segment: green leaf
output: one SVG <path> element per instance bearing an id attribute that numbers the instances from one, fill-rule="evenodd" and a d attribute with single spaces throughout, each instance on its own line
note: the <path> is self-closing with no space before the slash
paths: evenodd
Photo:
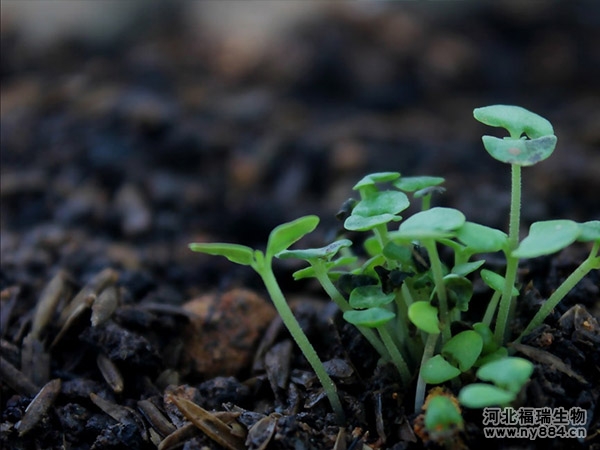
<path id="1" fill-rule="evenodd" d="M 441 438 L 445 432 L 452 432 L 463 429 L 464 423 L 459 407 L 448 397 L 443 395 L 437 395 L 429 400 L 424 419 L 425 427 L 430 436 L 433 438 L 439 433 Z"/>
<path id="2" fill-rule="evenodd" d="M 464 387 L 460 392 L 458 398 L 460 403 L 467 407 L 475 409 L 498 405 L 502 406 L 510 404 L 516 398 L 516 394 L 509 392 L 497 387 L 488 384 L 478 383 L 474 383 Z"/>
<path id="3" fill-rule="evenodd" d="M 385 214 L 395 215 L 409 207 L 410 203 L 408 197 L 404 193 L 397 191 L 384 191 L 382 192 L 377 192 L 367 198 L 360 200 L 353 210 L 351 215 L 356 215 L 364 217 L 368 217 L 379 216 Z"/>
<path id="4" fill-rule="evenodd" d="M 580 233 L 577 240 L 583 242 L 600 242 L 600 220 L 594 220 L 578 224 L 580 229 Z"/>
<path id="5" fill-rule="evenodd" d="M 485 262 L 485 260 L 479 260 L 477 261 L 470 262 L 457 265 L 452 268 L 451 273 L 461 276 L 465 276 L 473 272 L 481 267 Z"/>
<path id="6" fill-rule="evenodd" d="M 350 247 L 353 243 L 347 239 L 341 239 L 321 248 L 294 250 L 285 250 L 275 255 L 277 258 L 284 259 L 295 258 L 309 261 L 312 260 L 319 259 L 330 260 L 341 248 Z"/>
<path id="7" fill-rule="evenodd" d="M 251 265 L 254 261 L 254 250 L 251 248 L 243 245 L 224 243 L 190 243 L 189 248 L 193 251 L 212 255 L 223 256 L 235 263 L 242 265 Z"/>
<path id="8" fill-rule="evenodd" d="M 345 228 L 350 231 L 366 231 L 374 228 L 379 225 L 388 223 L 392 221 L 398 221 L 402 219 L 400 216 L 396 216 L 391 214 L 382 214 L 377 216 L 365 217 L 358 215 L 352 215 L 347 218 L 344 223 Z"/>
<path id="9" fill-rule="evenodd" d="M 545 136 L 530 140 L 506 138 L 502 139 L 487 135 L 482 137 L 484 147 L 492 157 L 502 162 L 522 166 L 531 166 L 548 158 L 553 152 L 556 146 L 557 138 L 553 135 Z"/>
<path id="10" fill-rule="evenodd" d="M 467 246 L 471 253 L 492 253 L 503 249 L 508 241 L 508 236 L 502 231 L 472 222 L 465 222 L 460 228 L 456 230 L 456 238 Z"/>
<path id="11" fill-rule="evenodd" d="M 349 302 L 352 307 L 356 309 L 363 309 L 367 308 L 380 307 L 390 303 L 394 300 L 395 296 L 394 292 L 387 294 L 383 293 L 381 287 L 377 285 L 373 285 L 369 286 L 361 286 L 353 289 L 350 295 Z"/>
<path id="12" fill-rule="evenodd" d="M 476 375 L 482 380 L 492 382 L 497 386 L 515 394 L 517 394 L 528 380 L 533 372 L 534 367 L 532 363 L 524 358 L 514 357 L 508 357 L 503 359 L 491 362 L 484 365 L 479 368 Z"/>
<path id="13" fill-rule="evenodd" d="M 531 258 L 554 253 L 563 249 L 576 241 L 580 233 L 580 227 L 576 222 L 569 220 L 551 220 L 549 221 L 535 222 L 530 226 L 529 234 L 512 253 L 512 257 L 523 258 Z"/>
<path id="14" fill-rule="evenodd" d="M 354 185 L 353 189 L 358 190 L 364 187 L 369 186 L 373 186 L 377 183 L 381 183 L 388 182 L 392 181 L 400 177 L 400 173 L 396 172 L 382 172 L 370 174 L 362 178 L 359 182 Z"/>
<path id="15" fill-rule="evenodd" d="M 464 214 L 456 209 L 440 207 L 435 207 L 428 210 L 417 213 L 407 219 L 401 224 L 398 232 L 393 234 L 393 238 L 408 239 L 440 239 L 452 235 L 453 231 L 461 227 L 466 221 Z"/>
<path id="16" fill-rule="evenodd" d="M 424 381 L 429 384 L 439 384 L 452 379 L 460 375 L 461 371 L 452 365 L 441 356 L 438 354 L 427 360 L 421 369 L 420 374 Z"/>
<path id="17" fill-rule="evenodd" d="M 502 293 L 506 282 L 504 277 L 491 271 L 487 269 L 482 269 L 480 273 L 482 279 L 488 286 L 494 290 Z M 519 295 L 519 292 L 517 288 L 513 286 L 512 291 L 512 296 L 515 297 Z"/>
<path id="18" fill-rule="evenodd" d="M 411 250 L 408 246 L 404 245 L 399 245 L 391 241 L 387 243 L 382 252 L 385 257 L 392 260 L 401 262 L 405 266 L 412 264 L 412 254 Z"/>
<path id="19" fill-rule="evenodd" d="M 475 365 L 479 367 L 492 362 L 507 358 L 508 356 L 508 350 L 504 347 L 500 347 L 498 348 L 485 356 L 481 356 Z"/>
<path id="20" fill-rule="evenodd" d="M 343 316 L 346 321 L 357 326 L 364 326 L 370 328 L 376 328 L 383 325 L 395 317 L 395 313 L 383 308 L 378 307 L 362 310 L 353 310 L 344 312 Z"/>
<path id="21" fill-rule="evenodd" d="M 452 363 L 456 363 L 461 372 L 464 372 L 470 369 L 477 360 L 483 348 L 483 342 L 481 337 L 476 331 L 466 330 L 451 338 L 443 347 L 441 353 L 444 357 Z"/>
<path id="22" fill-rule="evenodd" d="M 431 334 L 436 334 L 440 332 L 440 325 L 438 315 L 438 309 L 426 301 L 417 301 L 410 305 L 408 312 L 408 316 L 412 323 L 420 329 Z"/>
<path id="23" fill-rule="evenodd" d="M 278 226 L 270 233 L 267 245 L 266 254 L 267 258 L 271 258 L 275 255 L 289 248 L 294 243 L 307 234 L 313 231 L 317 226 L 319 222 L 319 217 L 312 215 L 305 216 Z"/>
<path id="24" fill-rule="evenodd" d="M 444 282 L 448 297 L 450 308 L 456 308 L 463 312 L 468 310 L 468 305 L 473 293 L 473 287 L 471 281 L 470 281 L 464 277 L 454 274 L 449 274 L 444 277 Z"/>
<path id="25" fill-rule="evenodd" d="M 485 107 L 477 108 L 473 112 L 475 119 L 487 125 L 495 127 L 502 127 L 509 131 L 512 137 L 519 137 L 524 133 L 531 139 L 535 139 L 541 137 L 554 134 L 553 128 L 550 122 L 546 119 L 522 107 L 510 105 L 494 105 Z"/>
<path id="26" fill-rule="evenodd" d="M 478 333 L 482 340 L 482 349 L 481 354 L 486 355 L 491 353 L 495 351 L 498 347 L 494 339 L 494 335 L 492 331 L 488 325 L 479 321 L 478 323 L 473 324 L 474 331 Z"/>
<path id="27" fill-rule="evenodd" d="M 415 176 L 411 177 L 402 177 L 393 183 L 394 187 L 406 192 L 413 192 L 430 187 L 438 185 L 444 182 L 446 180 L 442 177 L 424 176 Z"/>

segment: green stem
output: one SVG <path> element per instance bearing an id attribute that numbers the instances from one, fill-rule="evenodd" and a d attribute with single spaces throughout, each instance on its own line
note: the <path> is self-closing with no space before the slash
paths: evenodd
<path id="1" fill-rule="evenodd" d="M 486 309 L 482 322 L 488 326 L 490 326 L 499 301 L 501 294 L 499 291 L 495 291 Z"/>
<path id="2" fill-rule="evenodd" d="M 373 228 L 373 232 L 380 244 L 382 249 L 384 248 L 389 241 L 388 229 L 386 224 L 380 224 Z"/>
<path id="3" fill-rule="evenodd" d="M 398 370 L 399 371 L 402 382 L 405 387 L 409 385 L 411 378 L 411 374 L 407 364 L 398 349 L 384 325 L 377 328 L 381 337 L 383 342 L 392 358 L 392 361 Z"/>
<path id="4" fill-rule="evenodd" d="M 507 265 L 505 279 L 505 283 L 501 298 L 496 322 L 495 335 L 495 339 L 498 345 L 503 345 L 506 333 L 506 328 L 513 299 L 512 290 L 515 284 L 518 267 L 518 258 L 512 257 L 511 252 L 516 249 L 519 243 L 520 212 L 521 204 L 521 166 L 512 163 L 511 168 L 511 200 L 509 230 L 507 258 Z"/>
<path id="5" fill-rule="evenodd" d="M 600 269 L 600 257 L 597 256 L 600 247 L 600 243 L 595 243 L 589 255 L 563 282 L 553 293 L 538 311 L 524 330 L 515 341 L 520 342 L 522 338 L 528 334 L 534 329 L 541 324 L 550 313 L 558 304 L 573 288 L 581 280 L 593 269 Z"/>
<path id="6" fill-rule="evenodd" d="M 274 275 L 269 264 L 265 264 L 258 272 L 261 277 L 270 296 L 284 324 L 308 361 L 322 385 L 333 410 L 337 417 L 338 421 L 342 426 L 345 422 L 345 416 L 335 384 L 327 373 L 323 364 L 319 358 L 314 348 L 302 330 L 292 311 L 287 303 Z"/>
<path id="7" fill-rule="evenodd" d="M 443 275 L 442 266 L 437 249 L 435 241 L 430 239 L 424 239 L 423 243 L 428 253 L 435 285 L 437 295 L 439 302 L 440 324 L 443 344 L 451 338 L 451 331 L 449 325 L 450 321 L 447 300 L 447 295 Z"/>
<path id="8" fill-rule="evenodd" d="M 322 261 L 309 261 L 314 269 L 315 276 L 327 294 L 336 304 L 342 312 L 348 311 L 353 309 L 348 302 L 338 290 L 332 282 L 328 275 L 325 267 Z M 375 332 L 368 328 L 360 326 L 356 326 L 359 331 L 384 359 L 389 360 L 392 359 L 385 347 Z"/>
<path id="9" fill-rule="evenodd" d="M 433 355 L 439 336 L 439 334 L 429 334 L 426 341 L 425 346 L 423 353 L 420 368 L 421 366 L 421 370 L 427 362 Z M 423 405 L 425 397 L 426 383 L 423 379 L 419 370 L 419 375 L 416 389 L 415 398 L 415 412 L 420 411 Z"/>

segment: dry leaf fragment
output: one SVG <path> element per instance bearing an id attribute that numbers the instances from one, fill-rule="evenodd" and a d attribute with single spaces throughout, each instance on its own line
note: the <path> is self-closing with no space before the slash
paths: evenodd
<path id="1" fill-rule="evenodd" d="M 171 395 L 170 399 L 178 408 L 184 416 L 215 442 L 229 450 L 245 450 L 244 439 L 237 434 L 239 433 L 233 431 L 231 427 L 210 412 L 189 400 L 176 395 Z"/>

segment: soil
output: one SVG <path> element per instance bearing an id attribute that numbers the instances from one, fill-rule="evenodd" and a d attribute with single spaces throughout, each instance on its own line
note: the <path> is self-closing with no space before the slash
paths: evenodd
<path id="1" fill-rule="evenodd" d="M 447 192 L 436 203 L 461 209 L 470 220 L 505 229 L 508 206 L 509 170 L 482 151 L 479 135 L 491 131 L 472 120 L 472 108 L 495 103 L 520 104 L 549 118 L 560 142 L 551 159 L 524 171 L 523 236 L 532 221 L 553 218 L 600 219 L 600 99 L 599 8 L 596 2 L 492 3 L 481 6 L 408 5 L 365 8 L 338 5 L 289 29 L 280 39 L 261 50 L 185 30 L 181 15 L 136 26 L 116 41 L 97 43 L 66 39 L 41 52 L 26 46 L 18 33 L 2 27 L 2 51 L 0 343 L 1 367 L 0 443 L 6 449 L 119 449 L 173 448 L 332 449 L 435 449 L 436 442 L 423 442 L 413 429 L 417 414 L 410 409 L 415 388 L 401 389 L 394 368 L 378 365 L 372 351 L 313 283 L 292 281 L 295 264 L 277 264 L 277 274 L 299 320 L 339 386 L 348 418 L 341 432 L 312 372 L 278 319 L 257 276 L 248 269 L 188 251 L 188 242 L 228 241 L 262 248 L 272 227 L 311 212 L 323 218 L 318 229 L 306 239 L 306 246 L 322 246 L 341 228 L 334 216 L 364 173 L 389 170 L 446 177 Z M 597 270 L 581 281 L 545 323 L 514 350 L 535 363 L 535 372 L 518 402 L 528 407 L 581 407 L 587 411 L 587 439 L 484 440 L 481 411 L 465 411 L 466 428 L 453 439 L 451 448 L 553 448 L 600 449 L 600 327 L 600 278 Z M 541 303 L 586 256 L 585 246 L 575 246 L 559 254 L 525 262 L 519 274 L 524 293 L 512 331 L 517 334 Z M 199 424 L 189 426 L 182 409 Z"/>

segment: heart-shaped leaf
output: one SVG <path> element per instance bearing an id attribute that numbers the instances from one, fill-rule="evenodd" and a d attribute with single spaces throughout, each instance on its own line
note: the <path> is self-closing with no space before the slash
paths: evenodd
<path id="1" fill-rule="evenodd" d="M 323 247 L 311 249 L 289 250 L 285 250 L 275 255 L 277 257 L 281 259 L 295 258 L 309 261 L 312 260 L 319 259 L 330 260 L 341 248 L 350 247 L 353 243 L 347 239 L 342 239 Z"/>
<path id="2" fill-rule="evenodd" d="M 378 307 L 362 310 L 353 310 L 344 312 L 343 316 L 346 321 L 357 326 L 362 326 L 370 328 L 376 328 L 383 325 L 394 318 L 395 314 L 393 312 L 383 308 Z"/>
<path id="3" fill-rule="evenodd" d="M 431 437 L 438 435 L 442 437 L 449 433 L 454 433 L 464 427 L 464 421 L 459 407 L 448 397 L 444 395 L 438 395 L 428 400 L 424 421 L 426 429 Z"/>
<path id="4" fill-rule="evenodd" d="M 421 369 L 420 374 L 424 381 L 429 384 L 439 384 L 452 379 L 460 375 L 461 371 L 447 361 L 440 355 L 438 354 L 427 360 Z"/>
<path id="5" fill-rule="evenodd" d="M 399 189 L 406 192 L 413 192 L 424 189 L 430 187 L 436 186 L 444 182 L 446 180 L 441 177 L 425 176 L 415 176 L 411 177 L 403 177 L 393 182 L 394 186 Z"/>
<path id="6" fill-rule="evenodd" d="M 474 383 L 466 386 L 460 391 L 458 398 L 460 403 L 467 407 L 475 409 L 498 405 L 502 406 L 510 404 L 516 397 L 516 394 L 488 384 L 478 383 Z"/>
<path id="7" fill-rule="evenodd" d="M 307 234 L 313 231 L 317 226 L 319 222 L 319 218 L 314 215 L 309 215 L 297 219 L 293 221 L 282 224 L 273 229 L 269 236 L 266 253 L 266 258 L 271 258 L 275 255 L 289 248 L 294 243 Z"/>
<path id="8" fill-rule="evenodd" d="M 492 157 L 502 162 L 522 166 L 531 166 L 548 158 L 553 152 L 556 146 L 557 138 L 553 135 L 545 136 L 530 140 L 518 139 L 502 139 L 488 135 L 482 137 L 484 147 Z"/>
<path id="9" fill-rule="evenodd" d="M 366 231 L 375 228 L 376 226 L 388 223 L 392 221 L 399 221 L 403 218 L 390 214 L 382 214 L 377 216 L 365 217 L 358 215 L 353 214 L 346 219 L 344 223 L 345 228 L 350 231 Z"/>
<path id="10" fill-rule="evenodd" d="M 394 300 L 395 296 L 394 292 L 387 294 L 383 293 L 381 286 L 375 285 L 369 286 L 361 286 L 353 289 L 350 295 L 349 302 L 352 307 L 356 309 L 363 309 L 367 308 L 380 307 L 390 303 Z"/>
<path id="11" fill-rule="evenodd" d="M 243 245 L 224 243 L 190 243 L 189 248 L 193 251 L 213 255 L 223 256 L 235 263 L 242 265 L 251 265 L 254 261 L 254 250 L 251 248 Z"/>
<path id="12" fill-rule="evenodd" d="M 398 232 L 393 233 L 393 237 L 405 240 L 430 239 L 439 239 L 453 235 L 453 231 L 461 227 L 466 221 L 464 214 L 456 209 L 441 207 L 435 207 L 428 210 L 419 212 L 408 218 L 401 224 Z"/>
<path id="13" fill-rule="evenodd" d="M 594 220 L 578 224 L 580 229 L 580 232 L 577 240 L 581 242 L 600 242 L 600 220 Z"/>
<path id="14" fill-rule="evenodd" d="M 497 386 L 515 394 L 517 394 L 528 380 L 533 372 L 534 367 L 532 363 L 524 358 L 514 357 L 508 357 L 503 359 L 491 362 L 484 365 L 479 368 L 476 375 L 482 380 L 492 382 Z"/>
<path id="15" fill-rule="evenodd" d="M 546 119 L 526 109 L 519 106 L 507 105 L 493 105 L 485 107 L 476 108 L 473 112 L 475 119 L 487 125 L 495 127 L 501 127 L 508 130 L 512 137 L 519 137 L 524 133 L 531 139 L 535 139 L 541 137 L 554 134 L 552 124 Z"/>
<path id="16" fill-rule="evenodd" d="M 569 220 L 551 220 L 549 221 L 535 222 L 530 226 L 529 234 L 512 253 L 512 257 L 523 258 L 531 258 L 554 253 L 563 249 L 576 241 L 580 233 L 580 227 L 576 222 Z"/>
<path id="17" fill-rule="evenodd" d="M 480 273 L 483 281 L 491 288 L 495 291 L 502 292 L 504 288 L 505 282 L 505 278 L 498 274 L 487 269 L 482 269 Z M 517 288 L 513 286 L 512 291 L 512 296 L 518 296 L 519 292 Z"/>
<path id="18" fill-rule="evenodd" d="M 392 181 L 400 177 L 400 173 L 396 172 L 380 172 L 367 175 L 354 185 L 353 190 L 359 190 L 367 186 L 373 186 L 377 183 L 381 183 L 388 182 Z"/>
<path id="19" fill-rule="evenodd" d="M 449 361 L 456 364 L 462 373 L 471 368 L 478 359 L 483 347 L 483 342 L 481 337 L 476 331 L 470 330 L 466 330 L 453 337 L 443 346 L 441 354 Z"/>
<path id="20" fill-rule="evenodd" d="M 440 332 L 440 325 L 438 315 L 438 309 L 426 301 L 418 301 L 412 304 L 411 304 L 408 310 L 408 316 L 412 323 L 420 329 L 431 334 L 436 334 Z"/>
<path id="21" fill-rule="evenodd" d="M 456 238 L 467 246 L 468 250 L 472 253 L 490 253 L 498 251 L 504 248 L 508 240 L 508 236 L 502 231 L 472 222 L 465 222 L 461 227 L 456 230 Z"/>
<path id="22" fill-rule="evenodd" d="M 404 193 L 396 191 L 384 191 L 375 193 L 367 198 L 361 200 L 355 207 L 352 212 L 352 215 L 356 215 L 364 217 L 369 217 L 378 216 L 384 214 L 388 214 L 395 215 L 409 207 L 410 203 L 408 197 Z"/>

